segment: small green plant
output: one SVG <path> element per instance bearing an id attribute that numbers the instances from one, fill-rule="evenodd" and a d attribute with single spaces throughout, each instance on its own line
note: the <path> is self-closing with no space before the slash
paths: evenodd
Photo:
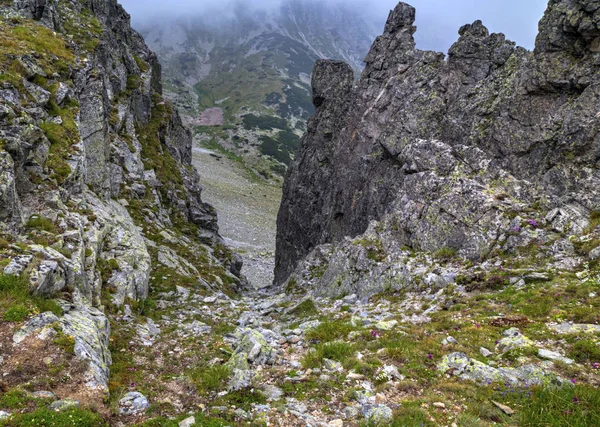
<path id="1" fill-rule="evenodd" d="M 138 67 L 143 74 L 149 70 L 149 67 L 147 63 L 137 55 L 134 55 L 134 59 Z"/>
<path id="2" fill-rule="evenodd" d="M 25 226 L 29 229 L 49 232 L 52 233 L 56 233 L 57 229 L 56 225 L 49 219 L 42 217 L 38 215 L 34 215 L 29 218 Z"/>
<path id="3" fill-rule="evenodd" d="M 312 316 L 318 314 L 318 310 L 313 300 L 311 299 L 306 299 L 291 310 L 289 314 L 293 316 L 302 318 Z"/>
<path id="4" fill-rule="evenodd" d="M 439 260 L 449 260 L 455 257 L 457 253 L 456 249 L 447 247 L 442 247 L 434 253 L 434 257 Z"/>
<path id="5" fill-rule="evenodd" d="M 25 305 L 21 304 L 15 304 L 7 309 L 3 315 L 3 319 L 10 322 L 19 322 L 24 320 L 28 317 L 29 313 L 29 309 Z"/>
<path id="6" fill-rule="evenodd" d="M 63 333 L 62 330 L 59 330 L 57 336 L 53 339 L 53 343 L 65 351 L 66 353 L 73 354 L 75 353 L 75 339 L 71 336 Z"/>
<path id="7" fill-rule="evenodd" d="M 27 393 L 22 390 L 14 389 L 8 391 L 1 395 L 0 400 L 0 407 L 8 409 L 17 409 L 22 408 L 27 406 L 28 396 L 27 398 Z"/>
<path id="8" fill-rule="evenodd" d="M 1 237 L 0 238 L 0 250 L 4 250 L 9 249 L 10 245 L 10 242 L 7 240 Z"/>

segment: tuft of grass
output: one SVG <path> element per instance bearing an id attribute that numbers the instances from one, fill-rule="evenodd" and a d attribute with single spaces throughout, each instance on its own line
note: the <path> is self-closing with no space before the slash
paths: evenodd
<path id="1" fill-rule="evenodd" d="M 190 377 L 200 393 L 205 393 L 223 390 L 231 374 L 231 369 L 225 365 L 216 365 L 214 366 L 197 368 L 190 373 Z"/>
<path id="2" fill-rule="evenodd" d="M 10 242 L 7 240 L 1 237 L 0 238 L 0 250 L 4 250 L 9 249 L 10 245 Z"/>
<path id="3" fill-rule="evenodd" d="M 57 228 L 55 224 L 49 219 L 42 217 L 38 215 L 34 215 L 29 218 L 26 224 L 26 228 L 33 230 L 44 231 L 55 234 L 57 233 Z"/>
<path id="4" fill-rule="evenodd" d="M 436 259 L 441 260 L 449 260 L 455 257 L 457 253 L 456 249 L 447 247 L 442 247 L 433 254 Z"/>
<path id="5" fill-rule="evenodd" d="M 541 297 L 535 299 L 528 303 L 524 303 L 519 309 L 525 315 L 529 317 L 539 318 L 548 316 L 552 311 L 554 307 L 556 302 L 553 298 L 549 297 Z"/>
<path id="6" fill-rule="evenodd" d="M 3 315 L 3 320 L 11 322 L 20 322 L 25 320 L 29 315 L 30 311 L 24 304 L 19 303 L 7 308 Z"/>
<path id="7" fill-rule="evenodd" d="M 433 427 L 435 424 L 430 421 L 426 412 L 417 406 L 413 405 L 407 405 L 401 407 L 394 415 L 392 422 L 390 423 L 391 427 L 422 427 L 429 426 Z"/>
<path id="8" fill-rule="evenodd" d="M 585 231 L 586 234 L 588 234 L 595 230 L 594 229 L 600 225 L 600 211 L 594 211 L 590 214 L 589 225 Z"/>
<path id="9" fill-rule="evenodd" d="M 319 326 L 306 332 L 306 340 L 314 340 L 320 342 L 328 342 L 344 338 L 352 331 L 356 330 L 358 328 L 353 327 L 350 323 L 344 320 L 327 320 L 317 325 Z"/>
<path id="10" fill-rule="evenodd" d="M 62 309 L 56 301 L 48 299 L 38 296 L 34 296 L 30 294 L 28 281 L 23 278 L 10 275 L 0 274 L 0 313 L 5 321 L 21 321 L 26 319 L 29 315 L 37 313 L 50 311 L 58 316 L 62 315 Z"/>
<path id="11" fill-rule="evenodd" d="M 313 351 L 306 352 L 301 361 L 304 368 L 320 368 L 324 359 L 329 359 L 337 361 L 343 364 L 355 361 L 354 358 L 355 349 L 353 345 L 345 342 L 335 341 L 337 342 L 324 343 L 316 345 Z"/>
<path id="12" fill-rule="evenodd" d="M 59 329 L 57 336 L 53 339 L 53 343 L 65 351 L 66 353 L 73 354 L 75 353 L 75 340 L 72 336 L 65 334 Z"/>
<path id="13" fill-rule="evenodd" d="M 306 299 L 295 307 L 295 308 L 288 313 L 294 317 L 303 318 L 315 315 L 319 313 L 319 312 L 313 300 L 311 299 Z"/>
<path id="14" fill-rule="evenodd" d="M 48 158 L 46 162 L 46 166 L 53 171 L 52 178 L 56 180 L 61 185 L 71 173 L 71 169 L 66 160 L 74 151 L 74 145 L 78 143 L 80 138 L 78 128 L 75 121 L 75 117 L 79 110 L 79 106 L 76 101 L 72 101 L 64 108 L 59 108 L 52 99 L 49 103 L 49 111 L 51 115 L 61 116 L 62 124 L 58 124 L 50 122 L 45 122 L 40 124 L 40 128 L 44 131 L 51 144 Z"/>
<path id="15" fill-rule="evenodd" d="M 134 59 L 138 67 L 142 73 L 145 73 L 149 70 L 149 66 L 143 59 L 136 55 L 134 55 Z"/>

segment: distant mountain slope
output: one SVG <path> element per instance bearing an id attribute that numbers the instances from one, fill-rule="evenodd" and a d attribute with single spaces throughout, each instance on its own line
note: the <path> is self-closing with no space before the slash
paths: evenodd
<path id="1" fill-rule="evenodd" d="M 151 48 L 157 52 L 164 66 L 165 88 L 207 145 L 216 148 L 222 147 L 243 158 L 246 164 L 263 176 L 282 175 L 299 145 L 307 118 L 314 113 L 311 99 L 310 74 L 316 60 L 322 58 L 342 59 L 352 65 L 357 73 L 362 69 L 362 61 L 380 28 L 376 23 L 362 17 L 362 12 L 343 3 L 336 4 L 313 1 L 285 0 L 277 10 L 251 10 L 247 4 L 237 3 L 229 15 L 213 13 L 143 25 L 139 28 Z"/>

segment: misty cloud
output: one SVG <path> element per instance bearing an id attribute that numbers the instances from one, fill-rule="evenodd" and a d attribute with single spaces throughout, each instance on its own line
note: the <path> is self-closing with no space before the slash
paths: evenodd
<path id="1" fill-rule="evenodd" d="M 533 48 L 538 24 L 547 4 L 546 0 L 408 0 L 417 10 L 417 43 L 419 48 L 436 50 L 445 52 L 458 37 L 458 30 L 462 25 L 481 19 L 491 32 L 502 32 L 510 39 L 529 49 Z M 193 19 L 195 15 L 207 20 L 216 20 L 235 17 L 235 11 L 241 8 L 248 11 L 266 9 L 275 12 L 284 0 L 120 0 L 132 16 L 134 25 L 146 25 L 154 20 L 161 20 L 182 17 Z M 346 0 L 342 2 L 346 7 L 350 4 L 357 9 L 357 13 L 369 16 L 383 31 L 383 25 L 390 10 L 397 4 L 397 0 Z M 341 0 L 299 0 L 303 1 L 327 1 L 334 5 Z"/>

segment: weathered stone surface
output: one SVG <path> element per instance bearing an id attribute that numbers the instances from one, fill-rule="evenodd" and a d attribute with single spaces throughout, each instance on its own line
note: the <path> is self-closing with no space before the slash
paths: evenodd
<path id="1" fill-rule="evenodd" d="M 197 424 L 194 416 L 191 416 L 183 420 L 178 424 L 179 426 L 180 427 L 191 427 Z"/>
<path id="2" fill-rule="evenodd" d="M 145 396 L 138 392 L 129 392 L 119 400 L 119 413 L 126 415 L 138 415 L 146 411 L 150 406 L 148 400 Z"/>
<path id="3" fill-rule="evenodd" d="M 568 323 L 567 322 L 560 324 L 551 324 L 547 326 L 560 334 L 592 333 L 600 333 L 600 325 L 590 324 L 584 324 Z"/>
<path id="4" fill-rule="evenodd" d="M 65 314 L 60 320 L 63 332 L 74 338 L 75 342 L 74 350 L 76 355 L 89 363 L 86 375 L 87 386 L 92 389 L 108 392 L 108 383 L 109 371 L 112 360 L 109 349 L 110 329 L 110 324 L 105 314 L 96 308 L 90 307 L 89 302 L 75 294 L 74 304 L 66 307 Z"/>
<path id="5" fill-rule="evenodd" d="M 387 406 L 383 405 L 366 405 L 361 408 L 361 412 L 365 419 L 370 423 L 374 425 L 384 425 L 390 422 L 393 416 L 393 410 Z"/>
<path id="6" fill-rule="evenodd" d="M 51 312 L 45 312 L 28 320 L 13 336 L 13 341 L 15 344 L 19 344 L 28 336 L 32 333 L 41 329 L 47 326 L 59 321 L 59 318 Z"/>
<path id="7" fill-rule="evenodd" d="M 12 275 L 19 276 L 27 267 L 31 263 L 33 259 L 33 255 L 22 255 L 24 256 L 19 256 L 12 259 L 8 265 L 4 269 L 4 274 L 8 275 Z"/>
<path id="8" fill-rule="evenodd" d="M 50 409 L 52 410 L 59 411 L 63 411 L 72 408 L 77 408 L 80 406 L 80 402 L 76 400 L 72 399 L 65 399 L 61 400 L 58 400 L 54 402 L 50 405 Z"/>
<path id="9" fill-rule="evenodd" d="M 468 357 L 463 353 L 453 353 L 443 357 L 442 361 L 438 364 L 438 368 L 442 373 L 450 372 L 454 375 L 464 380 L 470 380 L 485 385 L 490 385 L 494 383 L 500 383 L 509 384 L 512 386 L 524 386 L 558 384 L 564 383 L 563 379 L 557 377 L 554 373 L 548 372 L 537 366 L 533 365 L 526 365 L 516 368 L 495 368 Z"/>
<path id="10" fill-rule="evenodd" d="M 4 231 L 16 231 L 21 225 L 22 221 L 21 204 L 19 196 L 16 189 L 14 163 L 12 157 L 6 152 L 0 150 L 0 229 Z"/>
<path id="11" fill-rule="evenodd" d="M 502 334 L 506 337 L 500 340 L 496 346 L 496 351 L 499 353 L 504 353 L 509 351 L 533 346 L 533 342 L 523 335 L 521 333 L 518 328 L 512 328 L 507 330 Z"/>
<path id="12" fill-rule="evenodd" d="M 564 356 L 557 352 L 549 350 L 543 349 L 538 349 L 538 353 L 539 357 L 546 359 L 552 360 L 556 360 L 564 363 L 570 365 L 574 363 L 574 360 L 571 359 Z"/>

